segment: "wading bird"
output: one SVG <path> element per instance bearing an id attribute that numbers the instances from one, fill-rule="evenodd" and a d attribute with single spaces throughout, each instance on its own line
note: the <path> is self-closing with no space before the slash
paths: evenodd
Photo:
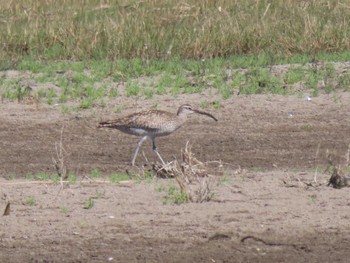
<path id="1" fill-rule="evenodd" d="M 180 106 L 176 114 L 167 112 L 166 111 L 156 110 L 143 111 L 129 115 L 123 118 L 109 121 L 100 122 L 98 128 L 112 128 L 117 129 L 125 133 L 138 136 L 142 136 L 138 142 L 132 158 L 132 165 L 134 166 L 139 149 L 144 141 L 148 138 L 152 139 L 153 150 L 164 165 L 163 159 L 159 153 L 155 143 L 155 138 L 168 135 L 180 128 L 185 123 L 188 114 L 195 113 L 208 116 L 216 121 L 218 121 L 213 115 L 199 110 L 193 109 L 193 107 L 187 104 Z"/>

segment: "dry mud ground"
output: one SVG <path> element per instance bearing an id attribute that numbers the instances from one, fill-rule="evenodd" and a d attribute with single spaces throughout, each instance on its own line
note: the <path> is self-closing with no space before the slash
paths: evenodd
<path id="1" fill-rule="evenodd" d="M 200 161 L 223 161 L 226 177 L 217 187 L 213 201 L 199 204 L 193 203 L 178 205 L 162 204 L 167 191 L 156 191 L 176 183 L 170 179 L 158 179 L 151 182 L 131 182 L 119 184 L 82 183 L 70 184 L 61 191 L 59 185 L 31 183 L 20 178 L 29 173 L 54 173 L 55 143 L 60 142 L 60 135 L 63 127 L 63 144 L 67 153 L 66 164 L 70 172 L 80 176 L 87 175 L 95 168 L 107 175 L 130 168 L 129 162 L 137 139 L 116 131 L 95 129 L 98 121 L 124 115 L 137 110 L 149 108 L 157 102 L 160 109 L 175 111 L 180 104 L 189 103 L 197 106 L 200 100 L 211 100 L 213 96 L 206 94 L 155 98 L 149 101 L 130 99 L 112 102 L 104 109 L 97 109 L 87 112 L 62 114 L 57 107 L 36 107 L 30 104 L 2 103 L 0 114 L 0 176 L 0 204 L 4 209 L 7 202 L 11 203 L 10 215 L 0 217 L 0 262 L 348 262 L 350 255 L 350 188 L 336 189 L 326 186 L 329 175 L 323 174 L 320 167 L 327 167 L 327 152 L 332 153 L 335 163 L 345 163 L 350 141 L 350 93 L 334 93 L 330 95 L 321 95 L 309 101 L 304 97 L 263 95 L 249 96 L 237 96 L 222 102 L 222 107 L 215 110 L 212 106 L 207 109 L 219 119 L 218 124 L 204 117 L 192 115 L 183 128 L 169 136 L 158 140 L 159 149 L 165 159 L 170 160 L 179 155 L 187 140 L 192 144 L 192 150 Z M 148 141 L 141 149 L 150 161 L 156 160 L 151 150 L 151 145 Z M 112 109 L 122 103 L 128 106 L 120 113 L 113 113 Z M 84 209 L 84 203 L 92 197 L 95 205 L 89 209 Z M 25 203 L 30 195 L 35 201 L 35 205 L 31 206 Z M 145 161 L 141 153 L 136 163 L 141 166 Z M 317 184 L 312 180 L 317 170 Z M 10 176 L 18 178 L 14 180 L 7 180 Z"/>

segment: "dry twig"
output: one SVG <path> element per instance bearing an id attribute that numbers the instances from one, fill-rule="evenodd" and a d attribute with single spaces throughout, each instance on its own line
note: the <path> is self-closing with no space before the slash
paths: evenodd
<path id="1" fill-rule="evenodd" d="M 63 139 L 64 125 L 61 130 L 60 139 L 60 141 L 55 143 L 55 148 L 56 158 L 52 158 L 54 165 L 56 171 L 58 176 L 60 177 L 60 182 L 62 190 L 63 188 L 63 180 L 67 179 L 68 178 L 68 174 L 66 165 L 65 164 L 65 160 L 68 155 L 68 154 L 63 146 Z"/>

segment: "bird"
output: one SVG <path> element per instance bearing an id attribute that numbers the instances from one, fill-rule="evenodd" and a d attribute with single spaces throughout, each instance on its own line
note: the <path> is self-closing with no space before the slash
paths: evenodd
<path id="1" fill-rule="evenodd" d="M 170 134 L 177 130 L 186 122 L 188 114 L 195 113 L 207 116 L 218 122 L 218 119 L 209 113 L 195 109 L 190 104 L 183 104 L 178 109 L 176 114 L 160 110 L 148 110 L 139 112 L 114 120 L 104 121 L 99 123 L 98 128 L 112 128 L 128 134 L 140 136 L 137 146 L 133 154 L 131 164 L 135 167 L 135 161 L 140 148 L 143 142 L 148 138 L 152 141 L 152 148 L 164 166 L 165 163 L 159 152 L 155 142 L 155 138 L 169 135 Z"/>

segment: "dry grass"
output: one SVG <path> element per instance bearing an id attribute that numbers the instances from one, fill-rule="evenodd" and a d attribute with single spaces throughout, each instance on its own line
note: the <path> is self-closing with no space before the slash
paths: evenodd
<path id="1" fill-rule="evenodd" d="M 182 152 L 182 162 L 180 163 L 176 160 L 170 162 L 164 166 L 160 165 L 153 166 L 154 171 L 156 172 L 157 176 L 164 178 L 173 177 L 175 178 L 182 192 L 187 194 L 187 199 L 191 202 L 197 202 L 201 203 L 206 201 L 210 201 L 214 195 L 214 190 L 218 183 L 218 177 L 214 176 L 209 173 L 209 166 L 207 163 L 203 163 L 196 159 L 191 151 L 191 147 L 187 141 L 185 148 Z M 222 166 L 218 161 L 217 166 Z"/>
<path id="2" fill-rule="evenodd" d="M 263 52 L 274 54 L 290 55 L 296 53 L 313 53 L 321 51 L 331 52 L 342 51 L 350 48 L 348 19 L 350 15 L 350 5 L 348 1 L 320 1 L 316 0 L 306 1 L 253 0 L 217 1 L 208 0 L 202 1 L 188 0 L 179 2 L 174 0 L 166 1 L 157 0 L 141 1 L 87 1 L 17 0 L 0 0 L 0 56 L 14 59 L 29 55 L 39 59 L 75 59 L 128 58 L 139 57 L 144 59 L 153 58 L 166 58 L 172 56 L 186 58 L 197 58 L 227 56 L 238 54 L 255 54 Z"/>

